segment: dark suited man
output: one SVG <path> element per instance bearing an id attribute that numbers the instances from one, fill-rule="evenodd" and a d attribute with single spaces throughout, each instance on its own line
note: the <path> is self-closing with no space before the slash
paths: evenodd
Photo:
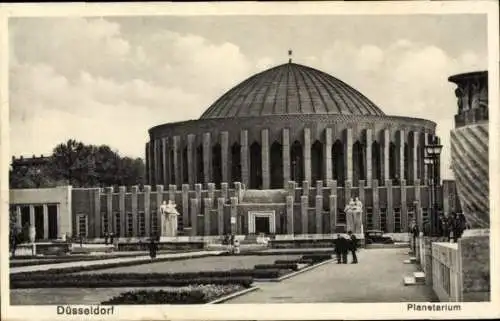
<path id="1" fill-rule="evenodd" d="M 342 244 L 342 236 L 339 234 L 337 234 L 337 237 L 333 240 L 335 255 L 336 255 L 337 263 L 338 264 L 342 263 L 342 248 L 341 250 Z"/>
<path id="2" fill-rule="evenodd" d="M 349 244 L 349 250 L 351 251 L 352 257 L 352 264 L 357 264 L 358 262 L 356 253 L 357 249 L 357 239 L 355 235 L 350 231 L 348 231 L 348 234 L 350 238 L 350 240 L 348 240 Z"/>

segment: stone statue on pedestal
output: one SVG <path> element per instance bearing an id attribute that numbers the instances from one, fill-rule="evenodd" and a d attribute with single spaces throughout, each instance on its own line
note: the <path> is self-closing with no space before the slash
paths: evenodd
<path id="1" fill-rule="evenodd" d="M 168 205 L 165 200 L 160 207 L 161 219 L 161 236 L 167 236 L 172 237 L 177 235 L 177 229 L 178 221 L 177 223 L 179 213 L 176 209 L 175 203 L 171 200 L 169 200 Z"/>
<path id="2" fill-rule="evenodd" d="M 355 201 L 351 198 L 348 204 L 345 208 L 347 228 L 347 231 L 351 231 L 352 233 L 357 234 L 362 233 L 362 227 L 361 229 L 362 219 L 362 208 L 363 206 L 361 201 L 357 197 Z"/>

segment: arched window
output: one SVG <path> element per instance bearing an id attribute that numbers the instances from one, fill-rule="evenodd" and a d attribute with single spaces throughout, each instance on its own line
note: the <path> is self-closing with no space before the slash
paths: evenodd
<path id="1" fill-rule="evenodd" d="M 255 142 L 250 145 L 250 189 L 260 189 L 262 186 L 262 160 L 261 147 L 259 143 Z"/>
<path id="2" fill-rule="evenodd" d="M 220 186 L 222 179 L 222 170 L 221 145 L 218 143 L 212 147 L 212 159 L 213 181 L 218 189 Z"/>
<path id="3" fill-rule="evenodd" d="M 283 163 L 282 146 L 279 142 L 275 141 L 271 146 L 270 157 L 270 184 L 272 189 L 276 189 L 283 188 L 284 181 L 283 174 Z"/>
<path id="4" fill-rule="evenodd" d="M 332 174 L 333 179 L 337 181 L 337 186 L 344 186 L 345 181 L 344 164 L 345 163 L 344 158 L 344 150 L 342 142 L 340 140 L 336 140 L 332 147 L 332 164 L 333 176 Z"/>
<path id="5" fill-rule="evenodd" d="M 315 184 L 316 181 L 321 180 L 322 180 L 323 176 L 322 174 L 323 172 L 323 145 L 320 141 L 316 140 L 311 147 L 311 174 L 312 184 Z"/>
<path id="6" fill-rule="evenodd" d="M 238 143 L 234 143 L 231 148 L 231 180 L 233 183 L 236 182 L 241 182 L 241 147 Z"/>

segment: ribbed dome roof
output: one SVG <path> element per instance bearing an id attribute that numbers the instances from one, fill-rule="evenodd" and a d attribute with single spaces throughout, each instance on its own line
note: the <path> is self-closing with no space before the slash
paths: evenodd
<path id="1" fill-rule="evenodd" d="M 209 107 L 202 115 L 201 119 L 293 114 L 327 114 L 370 115 L 381 116 L 386 115 L 374 103 L 352 87 L 328 74 L 306 66 L 294 63 L 287 63 L 272 68 L 252 76 L 230 90 Z"/>

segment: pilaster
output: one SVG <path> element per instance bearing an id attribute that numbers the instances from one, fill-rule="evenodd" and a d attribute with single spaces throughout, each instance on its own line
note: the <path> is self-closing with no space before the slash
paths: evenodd
<path id="1" fill-rule="evenodd" d="M 418 153 L 419 140 L 418 137 L 418 132 L 414 131 L 413 133 L 412 156 L 413 154 L 412 161 L 412 168 L 413 176 L 412 178 L 414 183 L 417 179 L 421 179 L 418 176 L 418 168 L 419 164 L 418 159 L 420 155 Z"/>
<path id="2" fill-rule="evenodd" d="M 48 209 L 47 204 L 43 204 L 42 206 L 43 208 L 43 239 L 48 239 L 49 234 L 48 215 Z"/>
<path id="3" fill-rule="evenodd" d="M 182 219 L 183 227 L 186 227 L 190 225 L 189 208 L 189 184 L 183 184 L 182 187 Z"/>
<path id="4" fill-rule="evenodd" d="M 302 234 L 308 234 L 308 196 L 301 196 L 301 228 Z"/>
<path id="5" fill-rule="evenodd" d="M 372 129 L 367 129 L 366 131 L 365 144 L 366 163 L 365 165 L 366 175 L 365 175 L 368 188 L 370 185 L 371 187 L 372 176 L 373 178 L 372 157 L 372 152 L 373 136 Z"/>
<path id="6" fill-rule="evenodd" d="M 402 179 L 400 184 L 401 192 L 401 232 L 407 232 L 408 230 L 408 216 L 407 199 L 406 180 Z"/>
<path id="7" fill-rule="evenodd" d="M 195 197 L 197 200 L 198 204 L 201 204 L 202 200 L 202 184 L 198 183 L 196 184 L 195 185 Z"/>
<path id="8" fill-rule="evenodd" d="M 161 150 L 162 168 L 162 174 L 161 183 L 163 184 L 167 184 L 168 180 L 168 169 L 167 154 L 168 148 L 166 140 L 166 138 L 163 138 L 161 141 L 162 146 Z"/>
<path id="9" fill-rule="evenodd" d="M 173 184 L 171 184 L 167 187 L 169 188 L 168 193 L 168 200 L 174 202 L 175 204 L 176 200 L 176 194 L 177 186 Z M 163 194 L 163 185 L 162 188 L 161 194 Z M 161 195 L 162 197 L 163 200 L 163 195 Z M 160 205 L 159 203 L 158 206 Z"/>
<path id="10" fill-rule="evenodd" d="M 317 181 L 316 182 L 316 195 L 324 196 L 323 195 L 323 181 L 319 180 Z"/>
<path id="11" fill-rule="evenodd" d="M 162 220 L 162 215 L 159 209 L 162 204 L 164 200 L 164 196 L 163 194 L 164 190 L 164 186 L 162 185 L 156 185 L 156 210 L 155 208 L 157 227 L 157 231 L 151 231 L 154 233 L 158 235 L 158 236 L 162 236 L 163 231 Z M 170 184 L 169 187 L 169 199 L 174 201 L 175 203 L 175 191 L 176 185 Z M 174 191 L 174 197 L 172 200 L 170 197 L 172 193 L 172 188 Z"/>
<path id="12" fill-rule="evenodd" d="M 113 197 L 113 187 L 106 187 L 106 197 L 107 213 L 106 213 L 108 220 L 108 233 L 115 232 L 114 229 L 114 225 L 113 223 L 115 219 L 113 216 L 113 201 L 112 203 Z"/>
<path id="13" fill-rule="evenodd" d="M 405 162 L 409 161 L 405 159 L 404 147 L 405 145 L 405 131 L 402 129 L 398 131 L 398 141 L 397 139 L 398 145 L 398 173 L 400 181 L 404 179 L 408 179 L 405 176 Z"/>
<path id="14" fill-rule="evenodd" d="M 304 167 L 304 180 L 310 182 L 311 180 L 311 140 L 310 129 L 308 128 L 304 128 L 304 136 L 303 153 L 304 163 L 303 161 Z"/>
<path id="15" fill-rule="evenodd" d="M 102 221 L 101 214 L 101 198 L 100 196 L 101 192 L 101 188 L 94 188 L 93 191 L 93 196 L 94 200 L 93 201 L 94 207 L 93 211 L 94 217 L 94 222 L 93 226 L 94 236 L 96 238 L 101 236 L 101 225 Z"/>
<path id="16" fill-rule="evenodd" d="M 365 182 L 364 180 L 360 180 L 359 183 L 359 189 L 358 194 L 359 199 L 363 205 L 362 210 L 362 223 L 365 229 L 366 229 L 367 225 L 367 219 L 366 215 L 367 215 L 366 209 L 365 198 L 365 191 L 366 187 Z"/>
<path id="17" fill-rule="evenodd" d="M 208 198 L 205 198 L 204 201 L 204 213 L 203 217 L 204 227 L 204 234 L 205 236 L 209 236 L 211 233 L 210 234 L 211 226 L 210 213 L 212 206 L 212 199 Z"/>
<path id="18" fill-rule="evenodd" d="M 245 186 L 249 186 L 249 158 L 248 137 L 248 131 L 246 130 L 242 130 L 240 134 L 240 140 L 241 150 L 240 148 L 241 156 L 241 174 L 242 182 Z"/>
<path id="19" fill-rule="evenodd" d="M 230 218 L 231 234 L 235 235 L 237 232 L 237 210 L 238 198 L 236 197 L 231 197 L 230 200 L 231 204 L 230 205 Z"/>
<path id="20" fill-rule="evenodd" d="M 332 178 L 332 172 L 333 174 L 332 167 L 332 129 L 330 128 L 326 128 L 325 133 L 325 142 L 324 146 L 325 164 L 324 163 L 325 171 L 325 180 L 329 182 Z"/>
<path id="21" fill-rule="evenodd" d="M 159 149 L 160 141 L 157 139 L 156 138 L 153 142 L 153 180 L 155 184 L 157 184 L 159 177 L 159 163 L 160 165 L 159 159 L 160 155 L 159 153 Z"/>
<path id="22" fill-rule="evenodd" d="M 132 220 L 133 225 L 132 228 L 132 236 L 137 237 L 138 235 L 138 186 L 136 185 L 131 187 L 131 200 Z"/>
<path id="23" fill-rule="evenodd" d="M 322 234 L 323 232 L 323 222 L 322 218 L 323 202 L 323 196 L 319 195 L 316 195 L 315 204 L 315 227 L 316 231 L 314 231 L 318 234 Z"/>
<path id="24" fill-rule="evenodd" d="M 196 236 L 197 234 L 198 212 L 199 210 L 198 205 L 198 201 L 196 198 L 192 198 L 191 200 L 190 198 L 190 205 L 191 209 L 190 213 L 191 223 L 191 236 Z"/>
<path id="25" fill-rule="evenodd" d="M 211 154 L 211 137 L 210 133 L 204 133 L 203 136 L 203 162 L 204 178 L 204 182 L 207 183 L 212 181 L 212 164 L 211 159 L 212 161 Z"/>
<path id="26" fill-rule="evenodd" d="M 393 201 L 393 197 L 392 180 L 386 180 L 385 185 L 387 189 L 387 209 L 386 213 L 387 225 L 387 232 L 389 233 L 393 233 L 394 231 L 394 220 Z"/>
<path id="27" fill-rule="evenodd" d="M 388 129 L 384 129 L 383 134 L 383 154 L 384 168 L 383 177 L 384 181 L 386 181 L 390 179 L 389 172 L 389 152 L 390 136 L 389 131 Z"/>
<path id="28" fill-rule="evenodd" d="M 429 185 L 429 179 L 428 166 L 424 164 L 423 167 L 423 177 L 421 178 L 423 181 L 424 185 Z M 424 151 L 424 155 L 426 155 L 425 148 L 425 146 L 429 145 L 430 140 L 429 139 L 429 135 L 431 134 L 425 133 L 424 136 L 424 146 L 422 146 L 422 147 Z M 422 162 L 423 164 L 423 159 Z"/>
<path id="29" fill-rule="evenodd" d="M 188 172 L 188 181 L 190 186 L 193 186 L 195 183 L 195 168 L 194 155 L 195 147 L 194 149 L 195 136 L 194 134 L 191 134 L 187 135 L 187 152 Z"/>
<path id="30" fill-rule="evenodd" d="M 338 209 L 337 202 L 337 198 L 336 194 L 332 194 L 330 195 L 329 196 L 329 200 L 330 212 L 329 210 L 330 216 L 330 233 L 335 233 L 336 229 L 337 221 L 337 213 Z"/>
<path id="31" fill-rule="evenodd" d="M 120 225 L 120 235 L 116 235 L 122 237 L 126 236 L 126 221 L 125 203 L 125 199 L 126 187 L 124 186 L 119 186 L 119 205 Z"/>
<path id="32" fill-rule="evenodd" d="M 353 178 L 353 137 L 352 128 L 348 128 L 346 131 L 345 154 L 345 168 L 346 174 L 345 179 L 352 182 Z"/>
<path id="33" fill-rule="evenodd" d="M 286 195 L 286 223 L 287 225 L 286 230 L 287 234 L 292 235 L 294 234 L 294 199 L 292 196 L 288 195 L 287 197 Z"/>
<path id="34" fill-rule="evenodd" d="M 348 181 L 345 182 L 344 193 L 344 199 L 345 203 L 344 206 L 348 204 L 349 201 L 352 196 L 352 182 L 348 180 Z"/>
<path id="35" fill-rule="evenodd" d="M 282 134 L 282 140 L 283 138 L 282 145 L 282 150 L 283 156 L 282 154 L 283 162 L 283 169 L 284 187 L 289 182 L 290 178 L 290 147 L 289 130 L 288 128 L 284 128 Z"/>
<path id="36" fill-rule="evenodd" d="M 175 185 L 179 186 L 182 184 L 181 169 L 179 157 L 180 141 L 180 137 L 178 136 L 174 136 L 173 139 L 173 167 L 175 174 Z M 174 184 L 174 181 L 170 183 Z"/>
<path id="37" fill-rule="evenodd" d="M 145 159 L 146 175 L 146 179 L 148 184 L 150 184 L 152 179 L 151 174 L 151 163 L 152 163 L 150 155 L 150 142 L 147 142 L 145 148 Z"/>
<path id="38" fill-rule="evenodd" d="M 269 149 L 269 133 L 268 129 L 262 129 L 261 134 L 261 142 L 262 150 L 261 154 L 262 174 L 262 185 L 263 189 L 269 189 L 270 187 L 270 167 L 269 158 L 270 160 L 269 154 L 270 150 Z"/>
<path id="39" fill-rule="evenodd" d="M 221 196 L 223 199 L 225 203 L 228 199 L 228 183 L 224 182 L 222 183 L 221 184 Z"/>
<path id="40" fill-rule="evenodd" d="M 372 218 L 373 228 L 377 230 L 380 230 L 381 226 L 380 225 L 380 212 L 379 199 L 379 195 L 378 180 L 374 179 L 376 180 L 372 180 L 372 198 L 373 202 L 372 207 Z"/>
<path id="41" fill-rule="evenodd" d="M 229 151 L 229 140 L 228 135 L 229 135 L 227 131 L 223 131 L 220 135 L 221 143 L 221 162 L 222 178 L 222 182 L 228 182 L 230 176 L 229 171 L 231 167 L 229 165 L 229 159 L 228 155 Z"/>
<path id="42" fill-rule="evenodd" d="M 150 197 L 151 191 L 151 186 L 149 185 L 145 185 L 144 188 L 144 210 L 145 228 L 145 232 L 146 236 L 153 236 L 153 234 L 151 230 L 151 209 L 150 211 L 151 204 L 150 199 L 151 201 L 151 195 Z"/>
<path id="43" fill-rule="evenodd" d="M 224 235 L 224 209 L 225 199 L 221 197 L 217 199 L 217 231 L 218 235 Z"/>
<path id="44" fill-rule="evenodd" d="M 214 200 L 215 202 L 215 183 L 208 183 L 207 186 L 207 191 L 208 197 L 212 202 L 212 204 L 210 206 L 212 209 L 213 205 Z"/>

